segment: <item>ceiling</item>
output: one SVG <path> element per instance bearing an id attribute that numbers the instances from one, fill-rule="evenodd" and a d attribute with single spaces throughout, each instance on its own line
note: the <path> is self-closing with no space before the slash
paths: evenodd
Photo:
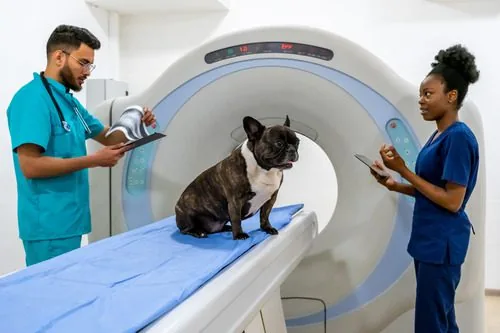
<path id="1" fill-rule="evenodd" d="M 85 0 L 88 4 L 107 10 L 119 13 L 120 14 L 133 14 L 156 13 L 160 12 L 167 13 L 194 12 L 207 11 L 227 11 L 229 8 L 229 4 L 230 0 L 139 0 Z"/>

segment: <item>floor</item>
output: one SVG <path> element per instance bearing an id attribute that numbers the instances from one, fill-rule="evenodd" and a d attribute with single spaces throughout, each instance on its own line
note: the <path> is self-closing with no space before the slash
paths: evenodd
<path id="1" fill-rule="evenodd" d="M 500 333 L 500 296 L 486 296 L 486 313 L 487 329 L 487 333 Z"/>

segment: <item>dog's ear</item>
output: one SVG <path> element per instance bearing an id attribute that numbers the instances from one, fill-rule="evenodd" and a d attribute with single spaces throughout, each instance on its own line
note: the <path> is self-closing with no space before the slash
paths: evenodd
<path id="1" fill-rule="evenodd" d="M 245 116 L 243 120 L 243 126 L 249 140 L 252 141 L 259 140 L 261 137 L 265 129 L 265 126 L 263 125 L 257 120 L 249 116 Z"/>
<path id="2" fill-rule="evenodd" d="M 284 125 L 286 127 L 290 127 L 290 120 L 288 116 L 289 115 L 286 115 L 286 119 Z"/>

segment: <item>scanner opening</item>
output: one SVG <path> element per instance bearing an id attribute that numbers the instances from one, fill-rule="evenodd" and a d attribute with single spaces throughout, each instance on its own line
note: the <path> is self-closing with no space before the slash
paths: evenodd
<path id="1" fill-rule="evenodd" d="M 293 168 L 284 173 L 284 180 L 277 199 L 275 206 L 283 206 L 300 202 L 304 203 L 304 209 L 314 211 L 318 219 L 318 234 L 322 231 L 332 218 L 336 207 L 338 194 L 337 177 L 335 170 L 330 160 L 321 147 L 312 140 L 302 134 L 297 134 L 301 141 L 299 148 L 299 161 L 295 163 Z"/>
<path id="2" fill-rule="evenodd" d="M 234 73 L 204 87 L 189 99 L 171 120 L 165 132 L 168 138 L 159 144 L 154 159 L 150 183 L 151 188 L 150 193 L 153 219 L 158 220 L 174 214 L 174 206 L 185 186 L 204 170 L 224 158 L 247 138 L 242 126 L 242 120 L 245 115 L 251 115 L 267 126 L 284 122 L 285 115 L 289 115 L 292 128 L 302 141 L 299 147 L 299 160 L 292 169 L 284 171 L 284 181 L 275 206 L 304 203 L 304 209 L 314 211 L 318 217 L 320 232 L 332 219 L 336 207 L 338 194 L 337 177 L 333 163 L 321 145 L 321 137 L 315 127 L 317 123 L 324 127 L 317 115 L 322 110 L 329 109 L 339 93 L 351 113 L 342 112 L 334 117 L 350 118 L 359 106 L 341 89 L 316 76 L 306 72 L 282 68 L 261 68 Z M 325 139 L 334 141 L 337 136 L 330 130 L 331 137 Z M 364 111 L 358 111 L 367 119 Z M 163 105 L 158 105 L 159 113 Z M 332 116 L 337 112 L 333 109 Z"/>

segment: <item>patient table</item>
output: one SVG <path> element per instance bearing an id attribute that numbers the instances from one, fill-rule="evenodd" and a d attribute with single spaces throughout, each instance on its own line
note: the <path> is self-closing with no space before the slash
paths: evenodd
<path id="1" fill-rule="evenodd" d="M 234 241 L 230 232 L 214 234 L 204 240 L 182 235 L 178 232 L 173 216 L 149 225 L 91 244 L 80 249 L 0 278 L 0 332 L 10 333 L 45 332 L 90 332 L 94 333 L 131 332 L 241 332 L 251 325 L 253 319 L 273 297 L 279 297 L 279 286 L 308 250 L 317 232 L 316 214 L 302 211 L 303 204 L 274 208 L 270 217 L 271 222 L 281 233 L 272 237 L 259 230 L 258 215 L 245 220 L 242 227 L 251 235 L 248 240 Z M 284 332 L 284 322 L 280 303 L 274 299 L 274 309 L 268 325 L 274 325 Z"/>

